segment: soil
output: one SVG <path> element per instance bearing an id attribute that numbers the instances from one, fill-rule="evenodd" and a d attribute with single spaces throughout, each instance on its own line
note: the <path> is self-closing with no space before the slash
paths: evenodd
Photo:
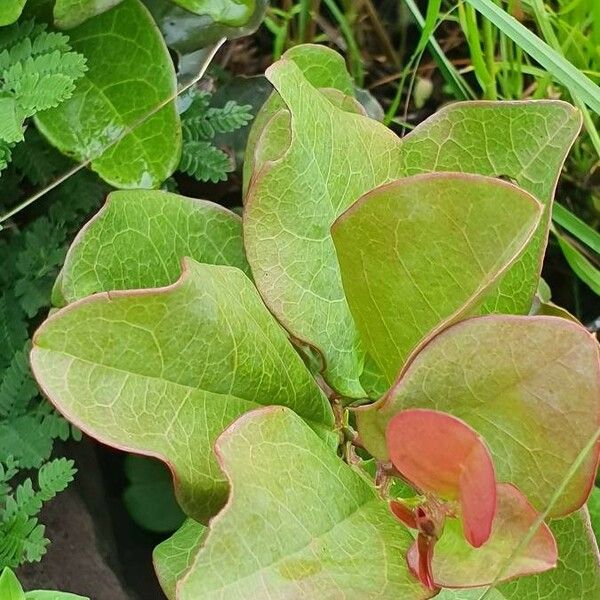
<path id="1" fill-rule="evenodd" d="M 29 564 L 18 569 L 18 575 L 25 590 L 50 589 L 72 592 L 94 600 L 165 600 L 152 569 L 151 550 L 163 539 L 138 528 L 129 517 L 121 500 L 124 483 L 121 454 L 96 444 L 91 440 L 85 439 L 79 443 L 73 443 L 58 449 L 58 454 L 74 458 L 78 470 L 75 483 L 44 507 L 39 520 L 46 525 L 46 535 L 51 541 L 48 551 L 40 563 Z"/>

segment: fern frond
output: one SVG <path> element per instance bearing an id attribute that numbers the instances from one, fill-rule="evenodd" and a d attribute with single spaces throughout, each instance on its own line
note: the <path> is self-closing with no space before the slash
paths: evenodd
<path id="1" fill-rule="evenodd" d="M 229 133 L 241 128 L 249 124 L 253 117 L 251 111 L 253 106 L 247 105 L 238 105 L 235 101 L 230 100 L 221 108 L 211 107 L 206 114 L 206 119 L 212 126 L 216 132 L 223 133 Z"/>
<path id="2" fill-rule="evenodd" d="M 55 277 L 64 259 L 66 252 L 66 231 L 62 224 L 51 223 L 46 217 L 41 217 L 32 224 L 25 234 L 25 242 L 23 248 L 19 254 L 16 265 L 20 278 L 16 281 L 14 289 L 21 306 L 29 317 L 33 317 L 42 307 L 50 304 L 50 295 Z"/>
<path id="3" fill-rule="evenodd" d="M 57 106 L 72 95 L 76 82 L 87 70 L 85 58 L 81 54 L 71 51 L 68 35 L 55 32 L 47 32 L 44 26 L 37 26 L 30 21 L 0 29 L 0 125 L 0 139 L 11 144 L 22 140 L 22 126 L 25 119 L 40 111 Z"/>
<path id="4" fill-rule="evenodd" d="M 56 106 L 71 96 L 75 86 L 75 81 L 83 75 L 87 68 L 85 58 L 81 55 L 73 52 L 63 53 L 59 51 L 54 51 L 50 53 L 28 58 L 23 61 L 17 62 L 4 70 L 1 91 L 12 96 L 26 116 L 31 116 L 37 112 Z"/>
<path id="5" fill-rule="evenodd" d="M 39 524 L 37 518 L 28 518 L 24 515 L 19 515 L 5 523 L 0 523 L 0 567 L 16 568 L 26 561 L 33 562 L 39 561 L 46 551 L 49 540 L 44 537 L 45 527 Z"/>
<path id="6" fill-rule="evenodd" d="M 2 518 L 5 522 L 19 515 L 31 517 L 39 513 L 43 504 L 53 498 L 60 492 L 64 490 L 73 479 L 76 472 L 73 461 L 63 458 L 52 460 L 41 467 L 38 473 L 38 491 L 34 490 L 31 478 L 27 479 L 17 486 L 13 494 L 6 498 L 4 509 L 2 513 Z"/>
<path id="7" fill-rule="evenodd" d="M 58 32 L 53 32 L 41 31 L 33 40 L 31 51 L 31 55 L 37 55 L 57 51 L 66 53 L 70 51 L 71 47 L 69 43 L 69 39 L 68 35 Z"/>
<path id="8" fill-rule="evenodd" d="M 212 140 L 216 133 L 215 129 L 207 120 L 205 116 L 202 117 L 182 120 L 182 133 L 184 141 L 191 141 Z"/>
<path id="9" fill-rule="evenodd" d="M 7 292 L 0 295 L 0 371 L 8 366 L 11 362 L 15 353 L 22 349 L 28 338 L 27 329 L 23 313 L 13 295 Z"/>
<path id="10" fill-rule="evenodd" d="M 77 471 L 74 467 L 74 462 L 65 458 L 61 458 L 53 460 L 41 467 L 38 476 L 39 496 L 43 502 L 47 502 L 65 489 L 72 481 Z"/>
<path id="11" fill-rule="evenodd" d="M 50 456 L 53 446 L 53 438 L 47 435 L 41 426 L 43 422 L 33 413 L 17 417 L 0 423 L 0 453 L 4 456 L 9 452 L 13 454 L 18 461 L 21 468 L 26 469 L 32 469 L 39 468 Z"/>
<path id="12" fill-rule="evenodd" d="M 47 547 L 50 543 L 49 539 L 45 537 L 45 525 L 39 524 L 37 519 L 33 518 L 29 520 L 29 533 L 23 537 L 22 552 L 23 557 L 21 561 L 23 563 L 23 559 L 28 562 L 39 562 L 46 553 Z"/>
<path id="13" fill-rule="evenodd" d="M 194 99 L 190 107 L 182 114 L 182 124 L 184 139 L 199 141 L 213 139 L 216 133 L 229 133 L 247 125 L 253 118 L 251 105 L 240 105 L 231 99 L 222 107 L 210 107 L 211 94 L 207 92 L 201 92 Z"/>
<path id="14" fill-rule="evenodd" d="M 43 24 L 35 24 L 33 20 L 27 20 L 25 21 L 17 22 L 9 26 L 3 27 L 0 30 L 0 52 L 18 43 L 25 38 L 36 36 L 45 31 L 47 25 Z"/>
<path id="15" fill-rule="evenodd" d="M 50 457 L 55 439 L 67 440 L 71 435 L 71 428 L 68 422 L 59 415 L 48 402 L 39 399 L 39 393 L 31 372 L 28 359 L 30 344 L 29 340 L 23 349 L 15 353 L 8 367 L 0 375 L 0 456 L 12 455 L 23 469 L 38 468 Z"/>
<path id="16" fill-rule="evenodd" d="M 210 181 L 214 183 L 227 180 L 227 174 L 234 170 L 233 162 L 230 156 L 211 142 L 217 133 L 229 133 L 247 125 L 253 118 L 251 111 L 252 107 L 248 105 L 239 105 L 234 101 L 229 101 L 222 107 L 211 107 L 210 102 L 212 95 L 207 92 L 198 92 L 190 106 L 182 115 L 183 150 L 179 170 L 203 182 Z"/>
<path id="17" fill-rule="evenodd" d="M 12 162 L 13 166 L 35 186 L 46 185 L 57 176 L 65 172 L 71 164 L 71 161 L 48 144 L 35 127 L 29 126 L 26 131 L 24 143 L 16 146 L 13 151 Z M 79 198 L 73 198 L 74 202 L 79 203 Z"/>
<path id="18" fill-rule="evenodd" d="M 5 496 L 10 492 L 11 488 L 9 484 L 10 480 L 18 473 L 18 464 L 13 457 L 10 455 L 4 459 L 4 464 L 0 460 L 0 507 L 4 505 Z"/>
<path id="19" fill-rule="evenodd" d="M 1 374 L 0 387 L 0 417 L 7 419 L 17 417 L 25 414 L 31 401 L 38 395 L 38 391 L 31 374 L 28 358 L 31 343 L 27 342 L 22 350 L 15 353 L 9 365 Z"/>
<path id="20" fill-rule="evenodd" d="M 10 145 L 23 140 L 23 126 L 24 114 L 17 104 L 14 98 L 4 97 L 0 99 L 0 137 L 6 144 Z"/>
<path id="21" fill-rule="evenodd" d="M 58 439 L 66 441 L 71 437 L 72 433 L 71 425 L 58 413 L 54 409 L 48 402 L 43 402 L 38 405 L 37 413 L 40 423 L 39 427 L 42 434 L 49 439 L 53 440 Z"/>
<path id="22" fill-rule="evenodd" d="M 43 555 L 49 542 L 44 535 L 45 530 L 36 517 L 43 505 L 65 489 L 72 480 L 76 471 L 71 460 L 55 459 L 41 467 L 38 474 L 38 490 L 34 489 L 31 479 L 29 477 L 11 493 L 5 481 L 15 474 L 13 469 L 0 466 L 0 488 L 4 493 L 0 495 L 0 569 L 7 566 L 14 568 L 27 561 L 38 561 Z"/>
<path id="23" fill-rule="evenodd" d="M 203 90 L 195 90 L 194 92 L 190 92 L 192 100 L 188 108 L 184 112 L 182 119 L 195 119 L 204 117 L 209 107 L 212 96 L 210 92 Z"/>
<path id="24" fill-rule="evenodd" d="M 20 40 L 10 47 L 5 49 L 0 52 L 0 70 L 4 70 L 19 62 L 34 56 L 54 52 L 65 53 L 71 50 L 68 36 L 61 33 L 41 31 L 33 40 L 29 37 Z"/>
<path id="25" fill-rule="evenodd" d="M 182 156 L 179 168 L 181 171 L 203 182 L 210 181 L 214 183 L 221 181 L 226 181 L 228 173 L 233 171 L 233 166 L 230 157 L 224 152 L 217 148 L 207 141 L 197 141 L 193 140 L 184 142 L 183 147 Z"/>

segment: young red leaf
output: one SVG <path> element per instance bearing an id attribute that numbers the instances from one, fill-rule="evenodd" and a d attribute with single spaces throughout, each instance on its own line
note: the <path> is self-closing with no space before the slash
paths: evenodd
<path id="1" fill-rule="evenodd" d="M 540 525 L 529 543 L 506 565 L 504 565 L 528 533 L 538 516 L 537 512 L 518 489 L 509 484 L 498 484 L 497 489 L 498 504 L 490 538 L 484 545 L 476 549 L 467 543 L 462 533 L 460 524 L 457 519 L 446 519 L 443 533 L 436 543 L 432 564 L 433 581 L 436 587 L 464 588 L 489 585 L 500 574 L 500 580 L 505 581 L 519 576 L 543 572 L 555 567 L 558 559 L 557 545 L 552 533 L 544 522 Z M 408 562 L 411 569 L 417 577 L 421 571 L 422 558 L 416 541 L 408 552 Z"/>
<path id="2" fill-rule="evenodd" d="M 395 467 L 408 480 L 423 491 L 447 500 L 459 501 L 465 538 L 473 547 L 479 547 L 489 539 L 496 508 L 496 480 L 491 456 L 483 440 L 474 430 L 459 419 L 445 413 L 423 409 L 411 409 L 398 414 L 389 421 L 386 437 L 390 459 Z"/>
<path id="3" fill-rule="evenodd" d="M 416 547 L 418 551 L 418 569 L 416 574 L 421 583 L 428 589 L 435 590 L 437 586 L 435 584 L 432 565 L 433 565 L 434 549 L 436 540 L 419 533 L 413 548 Z M 413 565 L 409 562 L 410 569 L 414 571 Z M 413 550 L 411 549 L 409 553 Z"/>
<path id="4" fill-rule="evenodd" d="M 417 529 L 417 522 L 413 510 L 401 501 L 393 500 L 390 503 L 390 508 L 393 514 L 403 523 L 408 527 L 412 529 Z"/>

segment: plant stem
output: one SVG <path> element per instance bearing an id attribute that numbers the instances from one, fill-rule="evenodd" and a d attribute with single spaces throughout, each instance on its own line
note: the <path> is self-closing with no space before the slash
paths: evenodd
<path id="1" fill-rule="evenodd" d="M 334 0 L 323 0 L 325 4 L 337 22 L 347 43 L 352 74 L 357 85 L 362 88 L 364 82 L 364 69 L 362 61 L 362 57 L 357 43 L 351 28 L 346 18 Z"/>

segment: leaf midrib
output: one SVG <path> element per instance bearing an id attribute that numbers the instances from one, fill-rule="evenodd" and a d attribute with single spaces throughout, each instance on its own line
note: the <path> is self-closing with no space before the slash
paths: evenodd
<path id="1" fill-rule="evenodd" d="M 202 392 L 225 398 L 236 399 L 247 403 L 252 408 L 271 406 L 273 404 L 264 404 L 258 401 L 249 399 L 239 395 L 231 393 L 216 391 L 201 387 L 195 387 L 189 384 L 181 383 L 165 377 L 155 376 L 121 368 L 81 357 L 61 350 L 56 350 L 49 347 L 45 347 L 37 343 L 33 350 L 41 350 L 53 354 L 60 354 L 74 361 L 79 361 L 93 366 L 115 371 L 126 375 L 158 381 L 196 392 Z M 329 431 L 326 423 L 312 419 L 298 413 L 297 414 L 315 429 Z M 293 406 L 288 406 L 292 411 L 297 412 Z"/>

